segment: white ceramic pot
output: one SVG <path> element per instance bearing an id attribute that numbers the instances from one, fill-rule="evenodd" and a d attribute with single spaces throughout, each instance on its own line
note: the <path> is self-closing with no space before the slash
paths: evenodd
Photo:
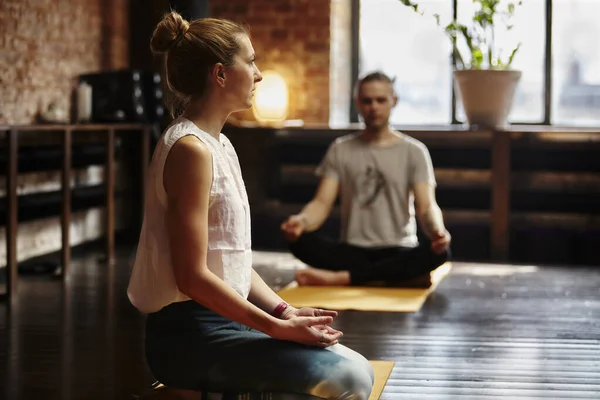
<path id="1" fill-rule="evenodd" d="M 469 125 L 487 128 L 501 128 L 507 126 L 507 118 L 511 109 L 517 84 L 521 78 L 522 72 L 517 70 L 454 70 L 454 77 L 455 89 L 462 102 Z"/>

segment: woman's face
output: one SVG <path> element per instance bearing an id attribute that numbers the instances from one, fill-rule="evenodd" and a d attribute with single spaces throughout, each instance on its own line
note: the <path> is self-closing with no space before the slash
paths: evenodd
<path id="1" fill-rule="evenodd" d="M 252 99 L 257 82 L 262 81 L 262 75 L 255 63 L 255 53 L 251 41 L 247 35 L 240 35 L 238 39 L 240 44 L 240 50 L 234 57 L 234 63 L 228 70 L 226 84 L 226 88 L 233 107 L 235 111 L 249 109 L 252 105 Z"/>

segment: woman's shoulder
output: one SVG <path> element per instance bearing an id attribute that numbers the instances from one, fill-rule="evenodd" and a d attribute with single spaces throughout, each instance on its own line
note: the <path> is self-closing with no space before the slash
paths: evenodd
<path id="1" fill-rule="evenodd" d="M 213 138 L 207 133 L 198 128 L 194 123 L 187 119 L 182 117 L 179 117 L 172 122 L 165 130 L 163 137 L 164 144 L 167 148 L 171 147 L 181 139 L 188 136 L 194 136 L 200 141 L 205 143 L 210 148 L 216 146 L 216 139 Z"/>
<path id="2" fill-rule="evenodd" d="M 212 153 L 208 145 L 197 137 L 193 135 L 187 135 L 180 138 L 172 145 L 171 152 L 173 159 L 176 159 L 178 163 L 187 164 L 201 164 L 207 160 L 210 160 Z"/>
<path id="3" fill-rule="evenodd" d="M 205 143 L 192 136 L 184 136 L 173 145 L 165 163 L 163 179 L 165 183 L 165 191 L 171 196 L 185 195 L 190 192 L 190 187 L 202 186 L 207 182 L 212 181 L 212 153 Z"/>

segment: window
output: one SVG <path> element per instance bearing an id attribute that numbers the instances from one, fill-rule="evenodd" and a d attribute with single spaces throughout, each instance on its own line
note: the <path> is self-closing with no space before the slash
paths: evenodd
<path id="1" fill-rule="evenodd" d="M 600 27 L 597 17 L 600 13 L 600 0 L 553 0 L 553 7 L 552 35 L 553 69 L 552 84 L 553 90 L 552 103 L 553 111 L 552 123 L 567 125 L 600 125 Z"/>
<path id="2" fill-rule="evenodd" d="M 404 6 L 397 0 L 361 0 L 360 7 L 359 76 L 374 70 L 381 70 L 395 79 L 395 88 L 400 101 L 391 113 L 391 124 L 447 124 L 451 122 L 451 92 L 452 88 L 450 62 L 451 47 L 448 38 L 432 19 L 421 16 Z M 447 0 L 428 0 L 423 2 L 423 7 L 432 13 L 438 13 L 443 19 L 452 19 L 452 3 Z"/>
<path id="3" fill-rule="evenodd" d="M 502 47 L 510 47 L 520 42 L 521 46 L 513 62 L 513 68 L 523 71 L 509 119 L 512 123 L 534 123 L 596 126 L 600 124 L 600 28 L 596 16 L 600 14 L 600 0 L 523 0 L 523 4 L 516 8 L 512 30 L 497 30 L 495 40 Z M 432 18 L 433 14 L 439 14 L 441 22 L 449 22 L 455 14 L 459 22 L 468 23 L 477 4 L 470 0 L 418 0 L 419 8 L 425 12 L 421 16 L 396 0 L 351 0 L 359 3 L 358 9 L 358 53 L 352 58 L 359 61 L 356 70 L 360 76 L 377 68 L 394 77 L 400 100 L 391 117 L 391 124 L 444 124 L 464 121 L 464 114 L 460 101 L 452 96 L 453 83 L 450 40 Z"/>

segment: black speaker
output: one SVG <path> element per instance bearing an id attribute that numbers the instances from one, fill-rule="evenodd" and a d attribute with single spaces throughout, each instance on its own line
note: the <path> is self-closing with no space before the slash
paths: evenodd
<path id="1" fill-rule="evenodd" d="M 160 122 L 164 117 L 163 98 L 163 92 L 159 73 L 133 69 L 128 69 L 80 75 L 79 80 L 88 83 L 92 88 L 92 122 L 100 123 L 119 122 L 145 122 L 149 123 Z"/>
<path id="2" fill-rule="evenodd" d="M 170 3 L 171 10 L 176 11 L 181 14 L 184 19 L 191 21 L 198 19 L 209 17 L 210 13 L 210 4 L 209 0 L 171 0 Z"/>
<path id="3" fill-rule="evenodd" d="M 151 123 L 158 122 L 163 122 L 165 116 L 163 87 L 160 74 L 155 72 L 142 72 L 143 92 L 145 107 L 146 121 Z"/>

